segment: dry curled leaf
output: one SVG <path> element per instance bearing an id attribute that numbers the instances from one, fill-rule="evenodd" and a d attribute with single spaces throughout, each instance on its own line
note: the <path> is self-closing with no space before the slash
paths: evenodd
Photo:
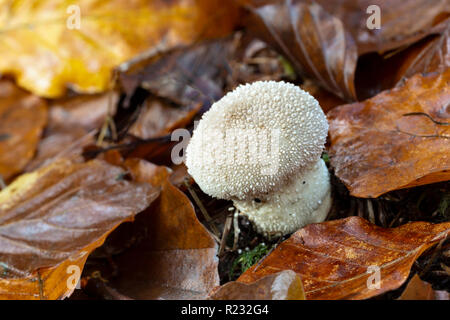
<path id="1" fill-rule="evenodd" d="M 450 12 L 450 6 L 448 0 L 335 0 L 331 1 L 327 0 L 317 0 L 325 9 L 343 22 L 346 28 L 352 35 L 358 46 L 358 51 L 359 55 L 369 52 L 382 52 L 410 44 L 432 33 L 438 33 L 445 27 L 442 21 L 446 19 Z M 380 16 L 381 20 L 380 29 L 370 29 L 366 26 L 370 16 L 374 15 L 374 11 L 367 12 L 369 7 L 375 5 L 380 8 Z"/>
<path id="2" fill-rule="evenodd" d="M 355 84 L 357 90 L 360 84 L 354 82 L 357 57 L 370 52 L 384 53 L 389 50 L 407 46 L 431 34 L 440 34 L 446 29 L 450 12 L 450 6 L 446 0 L 338 0 L 334 1 L 324 0 L 240 0 L 239 2 L 250 11 L 250 18 L 247 22 L 247 26 L 255 34 L 270 44 L 292 62 L 295 69 L 302 75 L 316 80 L 322 87 L 346 100 L 356 100 Z M 371 29 L 366 26 L 375 11 L 366 11 L 374 5 L 380 9 L 380 29 Z"/>
<path id="3" fill-rule="evenodd" d="M 90 93 L 103 91 L 109 87 L 112 69 L 121 63 L 139 54 L 150 54 L 154 51 L 165 50 L 174 46 L 188 44 L 206 38 L 226 35 L 234 28 L 239 14 L 232 1 L 205 0 L 169 1 L 158 0 L 149 2 L 144 0 L 132 1 L 125 0 L 103 1 L 90 0 L 70 1 L 43 0 L 23 1 L 0 1 L 0 73 L 16 75 L 18 84 L 41 96 L 56 97 L 63 95 L 67 86 L 77 91 Z"/>
<path id="4" fill-rule="evenodd" d="M 433 290 L 431 285 L 420 279 L 416 273 L 409 282 L 402 294 L 398 300 L 449 300 L 448 293 L 444 291 L 437 291 Z"/>
<path id="5" fill-rule="evenodd" d="M 251 283 L 267 275 L 284 270 L 294 270 L 302 279 L 305 292 L 307 299 L 364 299 L 398 288 L 407 278 L 413 263 L 426 249 L 443 239 L 450 233 L 450 223 L 434 224 L 422 222 L 410 223 L 396 228 L 386 229 L 374 225 L 359 217 L 350 217 L 345 219 L 309 225 L 293 234 L 290 238 L 282 243 L 265 259 L 242 274 L 238 281 L 246 283 Z M 376 287 L 374 274 L 378 269 L 380 273 L 380 287 Z"/>
<path id="6" fill-rule="evenodd" d="M 397 83 L 404 78 L 408 78 L 418 73 L 428 73 L 437 71 L 441 72 L 450 67 L 450 22 L 449 22 L 445 31 L 439 36 L 434 37 L 427 41 L 423 41 L 414 46 L 404 55 L 400 57 L 403 61 L 396 61 L 400 66 L 395 77 Z"/>
<path id="7" fill-rule="evenodd" d="M 415 43 L 407 48 L 401 48 L 383 55 L 376 53 L 365 55 L 359 59 L 358 66 L 355 76 L 356 87 L 358 98 L 361 100 L 372 97 L 380 92 L 402 84 L 403 81 L 419 73 L 441 72 L 450 66 L 450 19 L 446 28 L 440 35 L 430 36 Z"/>
<path id="8" fill-rule="evenodd" d="M 131 220 L 133 216 L 146 208 L 159 195 L 159 189 L 152 188 L 149 184 L 124 180 L 125 171 L 121 168 L 110 165 L 103 161 L 96 160 L 83 164 L 74 164 L 66 160 L 60 160 L 37 171 L 21 176 L 0 193 L 0 299 L 56 299 L 65 297 L 71 294 L 73 290 L 68 284 L 76 270 L 81 271 L 88 256 L 95 248 L 101 245 L 109 233 L 124 221 Z"/>
<path id="9" fill-rule="evenodd" d="M 47 122 L 47 105 L 45 101 L 18 88 L 11 82 L 3 79 L 0 83 L 0 175 L 6 180 L 21 172 L 28 163 L 33 157 L 43 129 Z"/>
<path id="10" fill-rule="evenodd" d="M 381 93 L 374 97 L 362 102 L 340 106 L 332 110 L 327 114 L 330 126 L 329 133 L 331 144 L 329 151 L 331 164 L 335 169 L 335 173 L 345 184 L 354 197 L 376 197 L 391 190 L 449 180 L 450 174 L 450 90 L 448 82 L 450 78 L 450 69 L 446 69 L 442 74 L 435 73 L 425 76 L 417 75 L 406 81 L 404 85 Z"/>
<path id="11" fill-rule="evenodd" d="M 290 270 L 286 270 L 275 274 L 269 275 L 254 282 L 249 284 L 233 281 L 215 289 L 208 297 L 208 299 L 215 300 L 304 300 L 305 296 L 301 279 L 296 273 Z"/>
<path id="12" fill-rule="evenodd" d="M 138 245 L 128 250 L 114 260 L 120 271 L 120 276 L 111 280 L 111 285 L 121 293 L 135 299 L 202 299 L 215 287 L 220 283 L 217 269 L 218 261 L 216 256 L 217 246 L 215 242 L 204 226 L 198 221 L 193 207 L 188 198 L 169 182 L 170 175 L 169 170 L 138 159 L 128 159 L 125 163 L 138 181 L 145 181 L 155 186 L 161 186 L 161 195 L 147 210 L 138 216 L 136 222 L 147 230 L 147 237 Z"/>
<path id="13" fill-rule="evenodd" d="M 251 14 L 247 24 L 251 31 L 270 44 L 292 62 L 293 66 L 301 75 L 313 78 L 328 90 L 347 100 L 355 100 L 354 75 L 357 58 L 357 47 L 352 37 L 345 29 L 342 21 L 330 14 L 320 4 L 303 1 L 287 1 L 265 1 L 269 3 L 260 4 L 261 1 L 248 1 L 246 8 L 250 10 Z"/>
<path id="14" fill-rule="evenodd" d="M 134 61 L 128 65 L 126 70 L 120 73 L 119 78 L 121 86 L 127 95 L 131 96 L 138 86 L 145 88 L 153 94 L 180 105 L 187 106 L 203 102 L 213 102 L 222 96 L 222 89 L 228 65 L 227 60 L 231 50 L 230 45 L 230 40 L 224 38 L 212 41 L 205 41 L 186 47 L 172 50 L 163 54 L 140 60 Z"/>

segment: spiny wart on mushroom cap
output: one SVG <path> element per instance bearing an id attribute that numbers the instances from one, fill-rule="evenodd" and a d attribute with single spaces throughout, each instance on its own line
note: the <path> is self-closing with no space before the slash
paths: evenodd
<path id="1" fill-rule="evenodd" d="M 262 232 L 280 232 L 284 234 L 294 231 L 305 224 L 315 220 L 301 218 L 289 219 L 290 214 L 309 216 L 329 197 L 329 180 L 327 168 L 317 165 L 324 147 L 328 130 L 327 120 L 317 101 L 311 95 L 290 83 L 270 81 L 261 81 L 240 86 L 212 105 L 211 109 L 204 114 L 193 134 L 186 151 L 186 164 L 189 172 L 203 191 L 214 197 L 233 200 L 257 227 Z M 302 176 L 309 177 L 308 172 L 321 170 L 320 178 L 325 180 L 323 191 L 316 197 L 317 205 L 301 203 L 304 198 L 295 196 L 286 198 L 287 193 L 292 195 L 292 189 L 307 189 L 297 185 Z M 304 206 L 302 210 L 286 210 L 286 204 Z M 275 210 L 279 207 L 283 207 L 278 214 L 267 214 L 268 210 Z M 253 204 L 255 197 L 263 203 L 256 208 Z M 271 221 L 266 223 L 264 217 Z M 292 226 L 279 227 L 287 224 Z"/>

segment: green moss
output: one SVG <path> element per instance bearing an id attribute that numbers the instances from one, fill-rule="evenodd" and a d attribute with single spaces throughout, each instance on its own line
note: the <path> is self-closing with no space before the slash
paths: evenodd
<path id="1" fill-rule="evenodd" d="M 291 63 L 284 57 L 280 55 L 278 58 L 283 68 L 283 72 L 285 77 L 289 79 L 294 80 L 296 79 L 296 73 Z"/>
<path id="2" fill-rule="evenodd" d="M 260 243 L 255 247 L 251 250 L 242 252 L 233 262 L 229 275 L 230 279 L 235 279 L 241 274 L 255 264 L 269 252 L 270 247 L 263 243 Z"/>
<path id="3" fill-rule="evenodd" d="M 330 161 L 329 158 L 329 156 L 327 152 L 323 152 L 322 157 L 323 161 L 328 165 Z"/>

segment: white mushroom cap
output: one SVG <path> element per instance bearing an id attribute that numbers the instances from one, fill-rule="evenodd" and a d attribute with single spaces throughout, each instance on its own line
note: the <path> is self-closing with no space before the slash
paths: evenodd
<path id="1" fill-rule="evenodd" d="M 240 86 L 212 105 L 211 109 L 204 114 L 193 134 L 186 151 L 186 164 L 189 172 L 203 191 L 213 197 L 225 199 L 251 199 L 255 198 L 266 199 L 269 193 L 287 184 L 290 180 L 315 164 L 319 158 L 323 150 L 328 130 L 328 124 L 325 116 L 317 101 L 309 94 L 293 84 L 273 81 L 260 81 Z"/>
<path id="2" fill-rule="evenodd" d="M 291 233 L 308 224 L 324 221 L 331 206 L 331 187 L 329 181 L 329 172 L 323 160 L 319 159 L 310 170 L 294 178 L 292 182 L 287 185 L 283 188 L 272 194 L 267 199 L 258 201 L 234 200 L 234 206 L 246 215 L 254 224 L 259 232 L 269 236 L 274 235 L 283 235 Z"/>

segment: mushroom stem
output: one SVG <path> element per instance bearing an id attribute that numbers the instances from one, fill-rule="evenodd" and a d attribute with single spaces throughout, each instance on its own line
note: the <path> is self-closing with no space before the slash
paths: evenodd
<path id="1" fill-rule="evenodd" d="M 325 220 L 331 206 L 331 190 L 328 170 L 323 160 L 319 159 L 309 170 L 303 170 L 293 177 L 291 181 L 279 189 L 275 192 L 269 194 L 264 198 L 245 200 L 234 199 L 233 202 L 236 208 L 253 222 L 256 227 L 258 232 L 263 233 L 269 236 L 283 235 L 291 233 L 304 226 L 310 223 L 321 222 Z"/>

